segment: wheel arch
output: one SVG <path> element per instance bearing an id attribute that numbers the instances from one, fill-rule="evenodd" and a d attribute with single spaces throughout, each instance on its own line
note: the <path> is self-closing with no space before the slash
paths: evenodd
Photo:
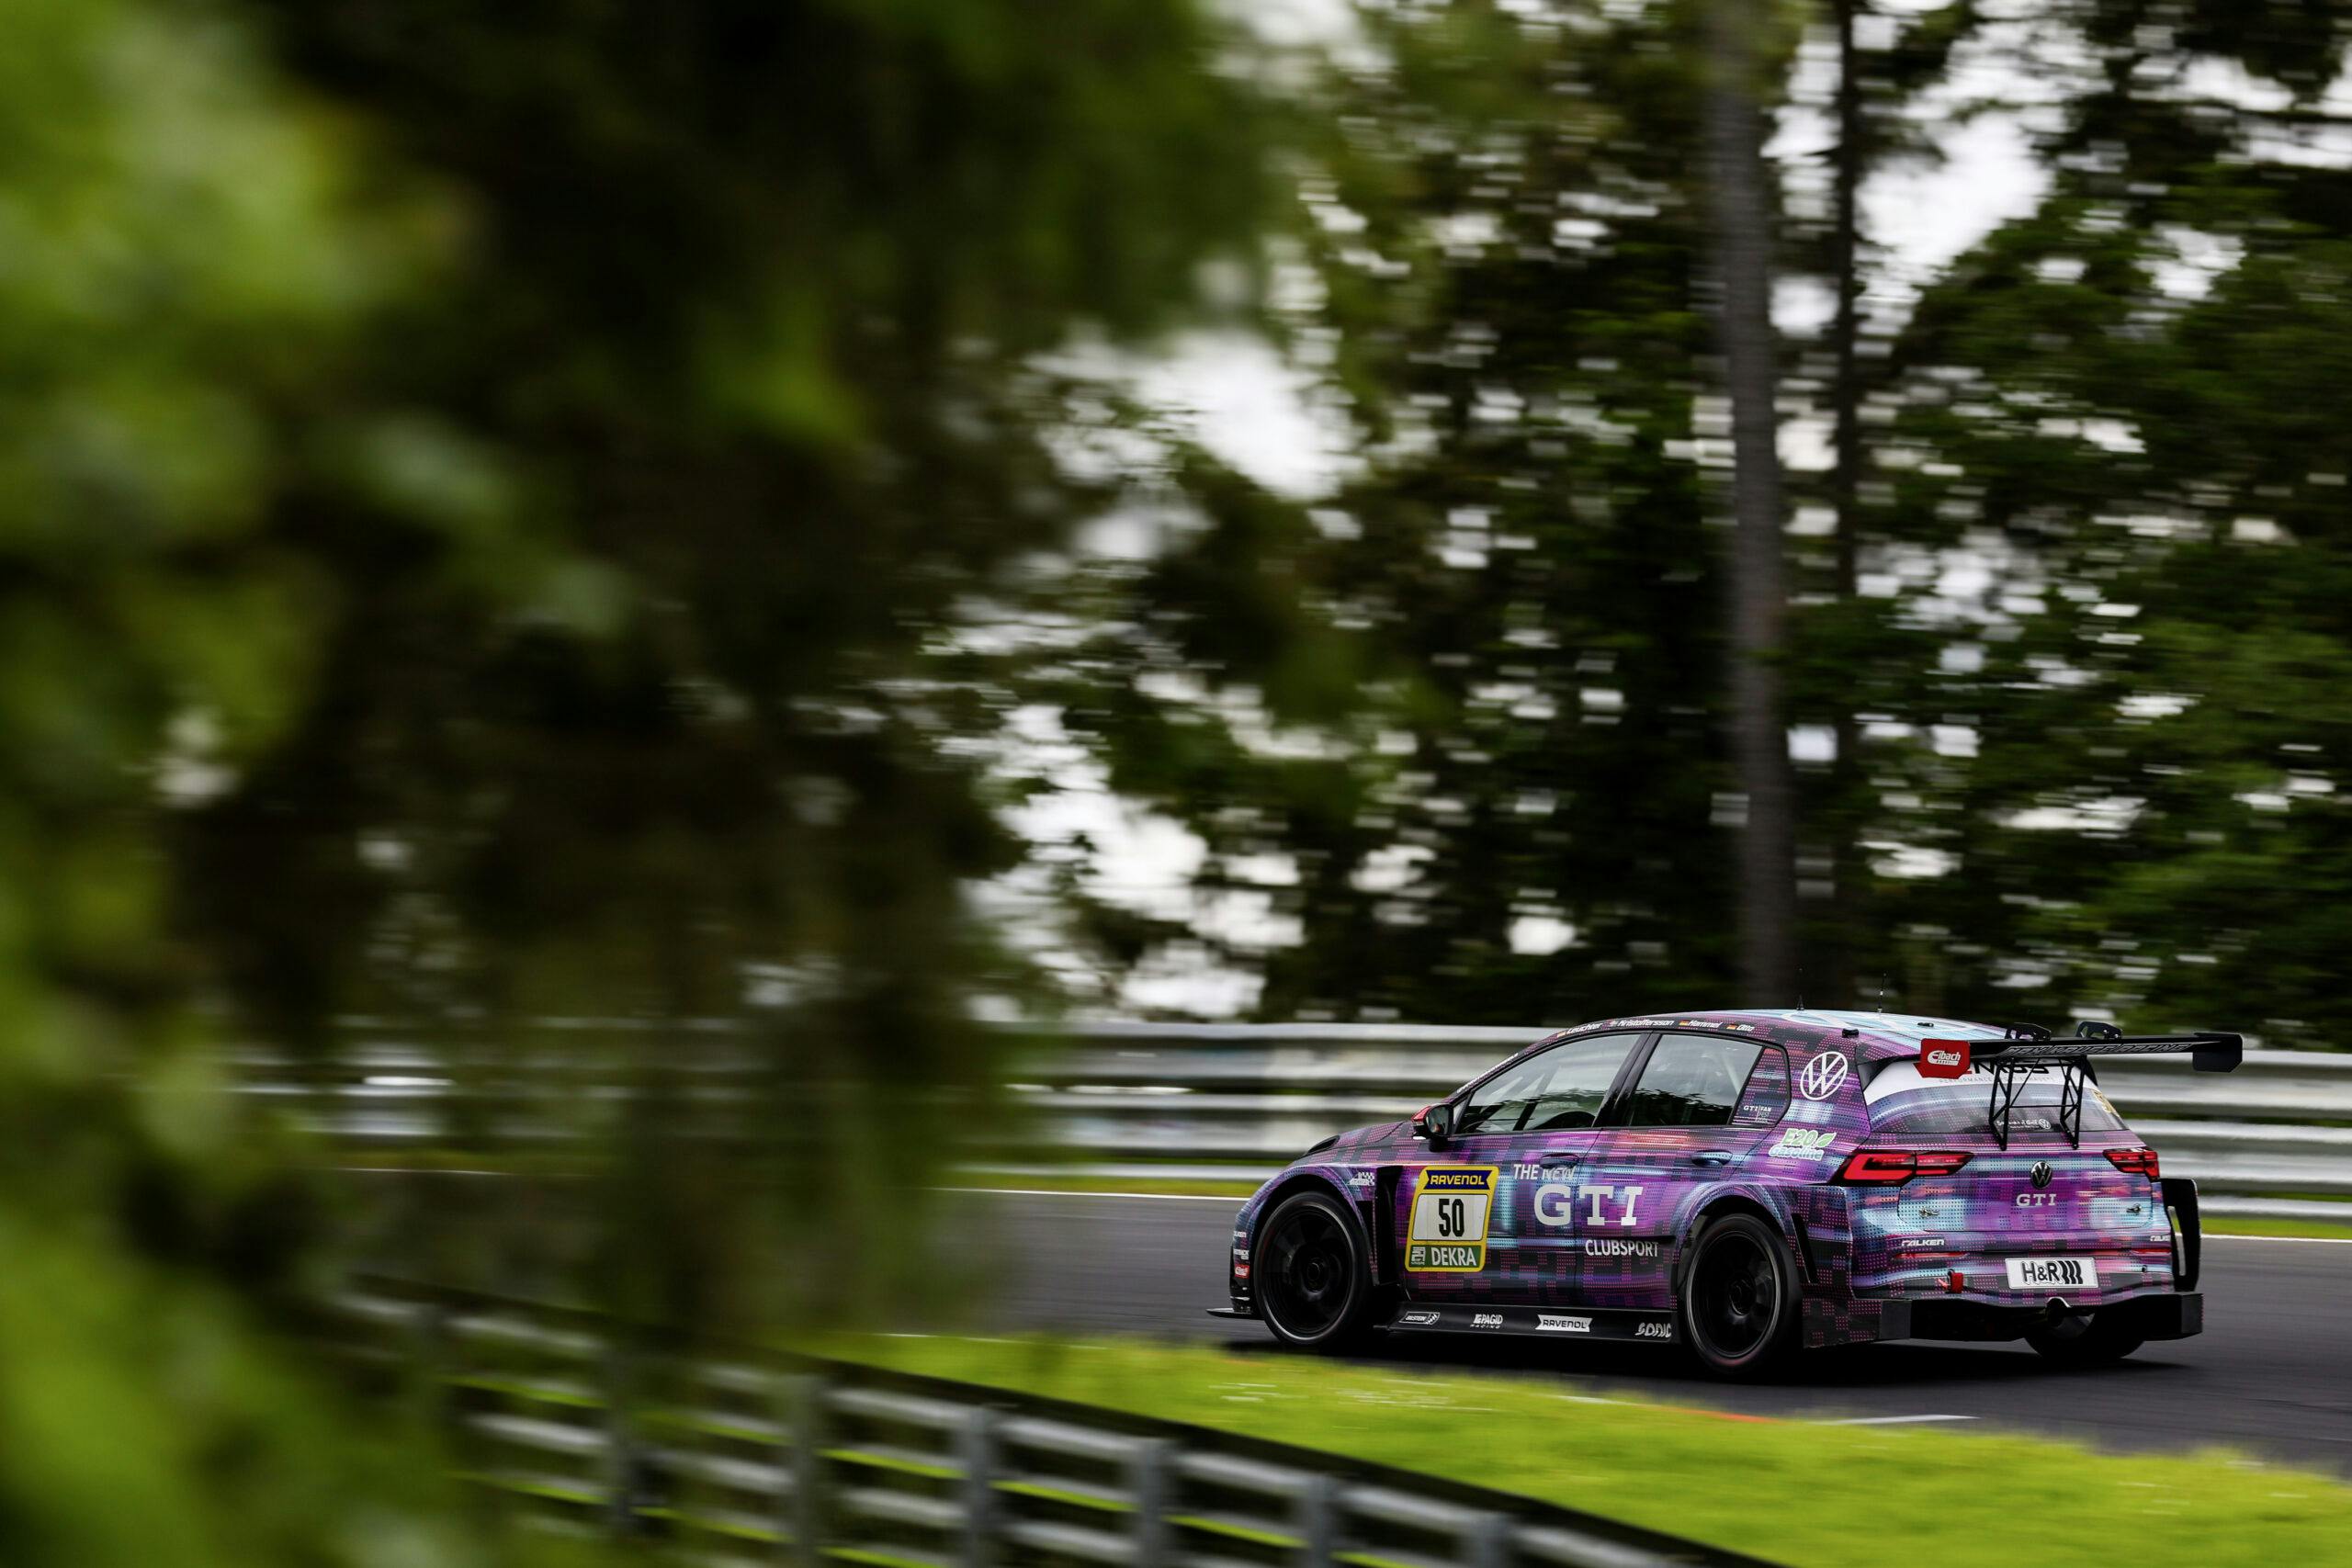
<path id="1" fill-rule="evenodd" d="M 1760 1221 L 1783 1243 L 1801 1288 L 1811 1280 L 1814 1270 L 1802 1247 L 1791 1218 L 1758 1191 L 1746 1187 L 1724 1187 L 1705 1195 L 1693 1204 L 1677 1242 L 1677 1252 L 1670 1277 L 1671 1294 L 1678 1304 L 1683 1297 L 1695 1239 L 1706 1226 L 1734 1213 L 1746 1213 Z"/>
<path id="2" fill-rule="evenodd" d="M 1282 1175 L 1259 1194 L 1249 1224 L 1250 1247 L 1255 1248 L 1265 1222 L 1281 1204 L 1302 1191 L 1313 1190 L 1336 1200 L 1357 1231 L 1357 1238 L 1368 1260 L 1374 1257 L 1372 1233 L 1365 1218 L 1363 1202 L 1327 1168 L 1308 1166 Z"/>

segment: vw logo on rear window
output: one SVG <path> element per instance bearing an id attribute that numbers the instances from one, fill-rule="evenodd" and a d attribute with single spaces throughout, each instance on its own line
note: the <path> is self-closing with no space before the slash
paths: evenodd
<path id="1" fill-rule="evenodd" d="M 1847 1078 L 1849 1067 L 1848 1057 L 1838 1051 L 1813 1056 L 1805 1065 L 1800 1074 L 1799 1086 L 1804 1097 L 1814 1100 L 1825 1100 L 1835 1094 Z"/>
<path id="2" fill-rule="evenodd" d="M 2051 1183 L 2053 1174 L 2052 1166 L 2046 1161 L 2039 1161 L 2030 1168 L 2030 1177 L 2032 1187 L 2037 1190 L 2046 1189 Z"/>

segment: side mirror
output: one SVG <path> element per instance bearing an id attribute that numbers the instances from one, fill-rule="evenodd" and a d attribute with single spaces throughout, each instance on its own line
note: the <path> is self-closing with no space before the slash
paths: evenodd
<path id="1" fill-rule="evenodd" d="M 1425 1138 L 1432 1148 L 1443 1147 L 1452 1135 L 1453 1125 L 1453 1115 L 1451 1104 L 1442 1102 L 1422 1109 L 1413 1116 L 1412 1126 L 1415 1135 Z"/>

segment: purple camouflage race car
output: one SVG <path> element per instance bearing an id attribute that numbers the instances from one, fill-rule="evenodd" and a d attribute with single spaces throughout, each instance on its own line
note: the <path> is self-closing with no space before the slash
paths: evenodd
<path id="1" fill-rule="evenodd" d="M 2235 1033 L 2124 1036 L 2111 1025 L 2084 1022 L 2067 1038 L 2029 1024 L 2002 1028 L 1884 1013 L 1764 1010 L 1610 1020 L 1553 1033 L 1410 1119 L 1328 1137 L 1254 1193 L 1237 1215 L 1224 1315 L 1261 1318 L 1278 1339 L 1304 1348 L 1342 1348 L 1378 1329 L 1680 1344 L 1720 1375 L 1752 1375 L 1804 1348 L 1905 1338 L 2026 1341 L 2053 1361 L 2085 1366 L 2202 1330 L 2195 1183 L 2161 1176 L 2156 1154 L 2131 1133 L 2095 1080 L 2099 1057 L 2186 1053 L 2199 1071 L 2232 1071 L 2244 1054 Z"/>

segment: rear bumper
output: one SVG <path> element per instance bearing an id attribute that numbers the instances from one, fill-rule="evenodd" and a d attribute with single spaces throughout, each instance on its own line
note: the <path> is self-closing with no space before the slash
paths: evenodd
<path id="1" fill-rule="evenodd" d="M 1977 1341 L 2015 1340 L 2052 1321 L 2047 1307 L 1997 1306 L 1966 1300 L 1925 1298 L 1881 1303 L 1877 1338 Z M 2179 1292 L 2139 1296 L 2091 1308 L 2102 1321 L 2122 1319 L 2139 1337 L 2149 1340 L 2181 1339 L 2203 1332 L 2203 1299 L 2200 1292 Z"/>

